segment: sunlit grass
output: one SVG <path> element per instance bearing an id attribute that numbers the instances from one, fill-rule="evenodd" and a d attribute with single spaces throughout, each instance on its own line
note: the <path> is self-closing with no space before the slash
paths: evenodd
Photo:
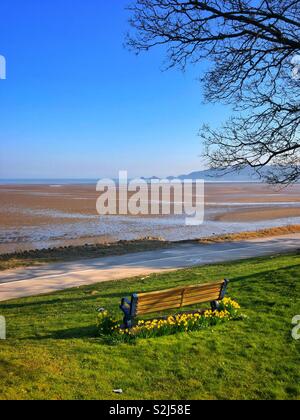
<path id="1" fill-rule="evenodd" d="M 300 314 L 300 256 L 295 254 L 207 266 L 131 280 L 111 282 L 69 290 L 45 296 L 23 299 L 0 304 L 0 315 L 6 316 L 8 328 L 8 340 L 0 342 L 0 399 L 36 399 L 153 399 L 231 399 L 236 398 L 265 399 L 300 399 L 300 343 L 291 338 L 291 320 L 296 314 Z M 120 343 L 115 345 L 109 345 L 97 337 L 95 308 L 102 306 L 122 318 L 118 307 L 121 297 L 137 291 L 153 290 L 217 280 L 226 277 L 231 280 L 228 295 L 238 301 L 247 317 L 244 321 L 231 322 L 206 330 L 169 336 L 138 340 L 133 344 Z M 123 394 L 114 394 L 112 390 L 122 388 Z"/>

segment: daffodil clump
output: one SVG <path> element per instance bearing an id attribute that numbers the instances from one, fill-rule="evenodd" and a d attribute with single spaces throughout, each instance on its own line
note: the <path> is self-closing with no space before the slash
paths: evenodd
<path id="1" fill-rule="evenodd" d="M 111 334 L 112 330 L 113 332 L 117 323 L 117 320 L 112 317 L 107 310 L 100 309 L 98 316 L 97 321 L 98 330 L 100 335 L 104 335 Z"/>
<path id="2" fill-rule="evenodd" d="M 195 331 L 214 326 L 228 321 L 232 319 L 238 319 L 240 315 L 239 311 L 240 307 L 237 302 L 229 298 L 225 298 L 220 303 L 219 310 L 208 310 L 204 312 L 183 313 L 175 315 L 170 315 L 169 317 L 161 319 L 145 320 L 138 321 L 134 327 L 130 329 L 125 329 L 110 316 L 106 310 L 98 315 L 98 324 L 100 335 L 107 334 L 121 338 L 125 341 L 138 337 L 143 338 L 148 338 L 173 334 L 181 332 Z"/>
<path id="3" fill-rule="evenodd" d="M 241 308 L 239 304 L 235 301 L 230 298 L 224 298 L 223 300 L 219 302 L 220 307 L 219 309 L 224 311 L 225 310 L 229 312 L 231 317 L 234 318 L 238 317 Z"/>

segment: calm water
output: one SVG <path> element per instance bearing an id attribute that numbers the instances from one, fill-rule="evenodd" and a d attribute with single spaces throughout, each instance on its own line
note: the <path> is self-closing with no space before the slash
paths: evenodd
<path id="1" fill-rule="evenodd" d="M 0 179 L 0 185 L 81 185 L 79 184 L 86 185 L 95 185 L 98 181 L 98 179 Z"/>

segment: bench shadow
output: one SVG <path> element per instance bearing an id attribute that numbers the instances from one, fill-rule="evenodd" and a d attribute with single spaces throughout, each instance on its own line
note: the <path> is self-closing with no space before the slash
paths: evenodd
<path id="1" fill-rule="evenodd" d="M 88 339 L 98 338 L 98 333 L 97 328 L 94 324 L 89 326 L 85 327 L 72 328 L 63 330 L 54 331 L 47 335 L 39 336 L 26 337 L 26 340 L 30 339 L 31 340 L 37 340 L 39 341 L 47 339 L 63 340 L 72 339 L 83 339 L 90 338 Z"/>
<path id="2" fill-rule="evenodd" d="M 0 302 L 0 308 L 4 310 L 5 309 L 14 309 L 32 307 L 44 305 L 49 305 L 66 304 L 74 302 L 83 301 L 91 301 L 100 300 L 101 302 L 101 299 L 106 298 L 106 295 L 97 294 L 97 295 L 90 296 L 88 295 L 76 298 L 64 299 L 40 300 L 36 302 L 20 303 L 7 303 L 1 304 Z M 38 296 L 36 297 L 40 297 L 42 296 Z M 121 298 L 121 293 L 120 296 Z"/>

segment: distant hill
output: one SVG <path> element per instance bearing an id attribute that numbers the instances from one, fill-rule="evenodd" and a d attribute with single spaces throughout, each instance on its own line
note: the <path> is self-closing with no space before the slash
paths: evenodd
<path id="1" fill-rule="evenodd" d="M 181 179 L 203 179 L 207 181 L 215 182 L 219 181 L 220 182 L 259 182 L 261 179 L 254 169 L 250 168 L 245 168 L 241 170 L 234 172 L 222 174 L 222 172 L 211 170 L 196 171 L 189 174 L 180 175 L 178 178 Z M 266 168 L 263 173 L 266 174 L 270 169 Z"/>
<path id="2" fill-rule="evenodd" d="M 202 179 L 208 182 L 261 182 L 261 179 L 254 169 L 250 168 L 245 168 L 238 171 L 224 174 L 221 172 L 209 169 L 200 171 L 195 171 L 188 174 L 182 174 L 177 177 L 171 176 L 167 177 L 168 180 L 179 179 L 183 180 L 186 179 L 190 179 L 194 180 L 198 179 Z M 267 175 L 271 171 L 277 170 L 271 166 L 260 169 L 261 175 Z M 143 178 L 148 181 L 159 178 L 152 176 L 154 177 Z"/>

